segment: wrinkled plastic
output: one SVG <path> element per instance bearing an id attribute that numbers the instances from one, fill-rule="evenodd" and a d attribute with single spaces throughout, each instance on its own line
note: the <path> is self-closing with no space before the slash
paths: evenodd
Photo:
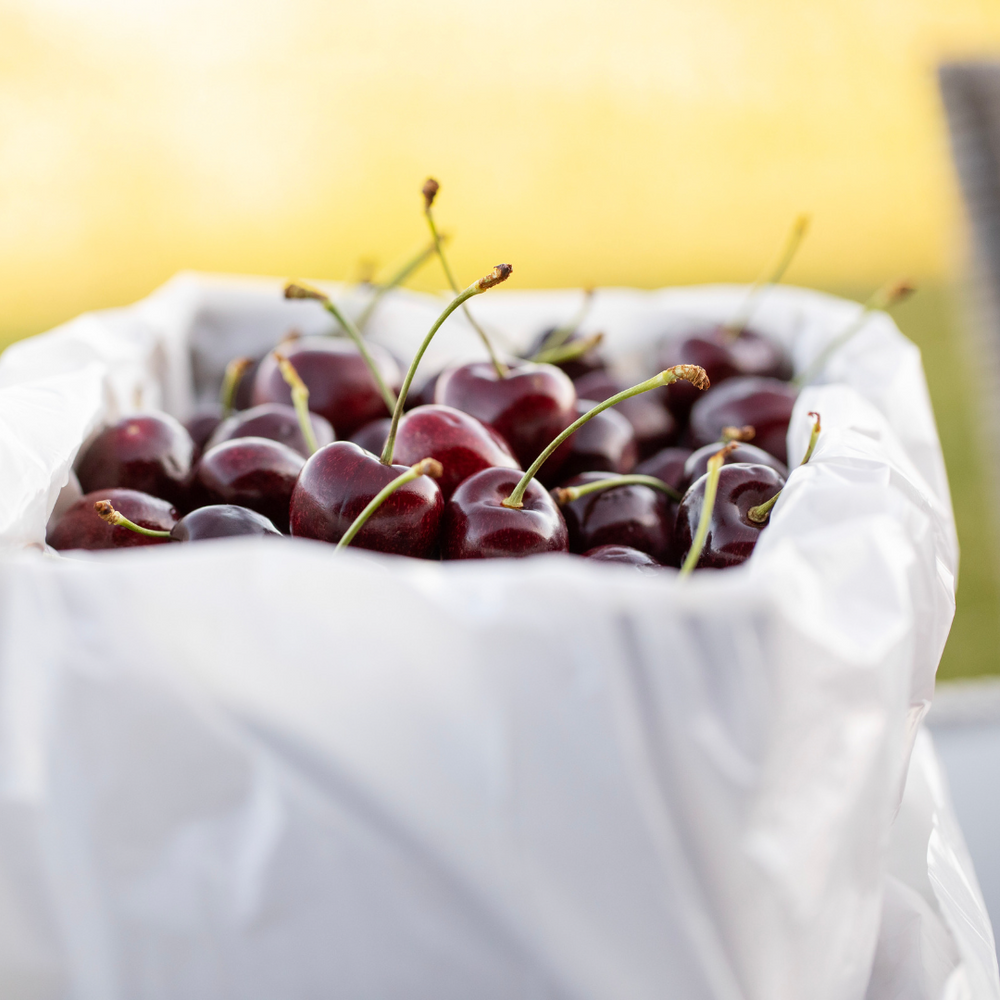
<path id="1" fill-rule="evenodd" d="M 502 997 L 878 1000 L 907 996 L 1000 1000 L 990 925 L 924 736 L 909 763 L 953 613 L 957 549 L 944 469 L 917 350 L 880 314 L 829 363 L 825 383 L 802 392 L 788 433 L 791 460 L 803 454 L 814 409 L 825 428 L 810 464 L 794 472 L 751 561 L 741 568 L 680 578 L 559 556 L 455 565 L 395 559 L 307 542 L 220 541 L 66 557 L 42 554 L 47 514 L 74 492 L 70 466 L 79 446 L 105 421 L 137 407 L 163 405 L 182 417 L 211 392 L 231 355 L 264 351 L 288 331 L 328 332 L 329 319 L 315 303 L 282 301 L 277 282 L 179 277 L 136 307 L 83 317 L 0 356 L 0 458 L 18 472 L 0 485 L 0 996 L 51 998 Z M 742 301 L 742 289 L 709 288 L 656 291 L 600 290 L 588 319 L 624 376 L 651 370 L 657 338 L 698 318 L 728 319 Z M 856 314 L 857 305 L 796 289 L 775 289 L 758 305 L 753 324 L 788 345 L 799 369 Z M 579 294 L 494 291 L 472 302 L 475 314 L 513 349 L 575 312 Z M 443 303 L 401 292 L 376 310 L 371 335 L 406 359 Z M 426 371 L 476 354 L 476 339 L 456 314 L 427 354 Z"/>

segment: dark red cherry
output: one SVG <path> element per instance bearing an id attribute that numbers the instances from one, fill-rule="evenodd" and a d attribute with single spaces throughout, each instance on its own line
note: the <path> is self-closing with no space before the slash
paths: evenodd
<path id="1" fill-rule="evenodd" d="M 357 517 L 382 489 L 407 470 L 406 466 L 382 464 L 377 457 L 352 442 L 336 442 L 317 451 L 307 462 L 295 487 L 291 504 L 291 530 L 293 535 L 334 543 L 340 540 Z M 421 558 L 431 558 L 436 554 L 444 501 L 437 483 L 428 476 L 422 476 L 402 486 L 392 493 L 369 519 L 350 543 L 352 547 Z"/>
<path id="2" fill-rule="evenodd" d="M 191 437 L 180 422 L 165 413 L 131 415 L 104 429 L 89 446 L 79 462 L 77 474 L 84 493 L 116 487 L 140 491 L 179 504 L 186 498 L 186 481 L 190 472 L 194 448 Z"/>
<path id="3" fill-rule="evenodd" d="M 377 456 L 381 456 L 392 422 L 391 418 L 385 417 L 369 422 L 353 434 L 350 440 L 369 452 Z"/>
<path id="4" fill-rule="evenodd" d="M 773 378 L 755 377 L 731 378 L 718 387 L 712 386 L 692 408 L 690 418 L 690 431 L 695 445 L 699 447 L 719 441 L 725 427 L 751 425 L 755 430 L 754 444 L 768 452 L 782 462 L 787 464 L 786 433 L 798 391 L 790 384 Z"/>
<path id="5" fill-rule="evenodd" d="M 171 529 L 171 536 L 173 541 L 194 541 L 237 536 L 282 536 L 269 519 L 260 513 L 241 506 L 225 504 L 200 507 L 181 518 Z M 125 511 L 119 509 L 120 513 L 128 515 Z M 112 499 L 113 506 L 118 507 Z M 113 530 L 128 530 L 117 528 Z"/>
<path id="6" fill-rule="evenodd" d="M 70 506 L 48 534 L 47 541 L 51 547 L 60 551 L 74 549 L 100 550 L 162 544 L 168 540 L 140 535 L 126 528 L 108 524 L 95 512 L 94 504 L 101 500 L 109 500 L 116 509 L 136 524 L 151 530 L 170 531 L 177 521 L 177 511 L 168 501 L 131 489 L 111 488 L 96 491 L 85 495 Z"/>
<path id="7" fill-rule="evenodd" d="M 259 357 L 241 373 L 233 398 L 233 408 L 238 411 L 250 408 L 253 404 L 253 393 L 257 372 L 263 359 Z M 288 342 L 282 341 L 282 350 Z"/>
<path id="8" fill-rule="evenodd" d="M 626 545 L 613 545 L 609 544 L 596 547 L 582 554 L 586 558 L 601 561 L 630 565 L 640 569 L 661 568 L 662 564 L 653 558 L 647 553 Z"/>
<path id="9" fill-rule="evenodd" d="M 190 436 L 194 445 L 194 462 L 204 450 L 207 442 L 223 419 L 221 405 L 217 403 L 199 409 L 184 425 Z"/>
<path id="10" fill-rule="evenodd" d="M 259 437 L 277 441 L 308 457 L 310 452 L 302 432 L 294 406 L 277 403 L 269 403 L 252 407 L 234 414 L 220 423 L 205 447 L 206 451 L 225 441 L 245 437 Z M 316 413 L 310 413 L 310 420 L 319 448 L 335 440 L 334 430 L 327 419 Z"/>
<path id="11" fill-rule="evenodd" d="M 736 368 L 739 374 L 775 378 L 786 381 L 792 378 L 793 372 L 791 361 L 786 351 L 775 341 L 759 334 L 745 327 L 736 338 L 729 340 L 729 347 Z"/>
<path id="12" fill-rule="evenodd" d="M 494 428 L 508 444 L 522 467 L 527 468 L 548 444 L 576 418 L 576 394 L 572 381 L 559 369 L 551 365 L 520 361 L 513 363 L 506 378 L 500 378 L 492 364 L 485 362 L 472 363 L 442 372 L 436 387 L 435 402 L 462 410 Z M 570 449 L 566 442 L 545 464 L 544 473 L 554 477 Z"/>
<path id="13" fill-rule="evenodd" d="M 634 472 L 638 474 L 647 475 L 657 478 L 682 494 L 689 483 L 685 470 L 685 465 L 692 452 L 690 448 L 674 447 L 668 447 L 661 450 L 635 467 Z"/>
<path id="14" fill-rule="evenodd" d="M 761 530 L 767 525 L 751 521 L 747 515 L 750 509 L 769 501 L 784 485 L 785 479 L 769 466 L 736 464 L 722 466 L 715 501 L 704 546 L 696 568 L 726 568 L 743 562 L 752 554 Z M 699 524 L 707 479 L 707 474 L 691 485 L 678 507 L 674 536 L 679 562 L 683 563 Z"/>
<path id="15" fill-rule="evenodd" d="M 674 516 L 668 497 L 663 493 L 644 485 L 624 485 L 588 494 L 562 505 L 561 509 L 569 532 L 570 551 L 582 554 L 600 545 L 625 545 L 644 551 L 663 564 L 671 561 Z M 605 473 L 591 472 L 577 476 L 567 483 L 568 488 L 607 478 Z"/>
<path id="16" fill-rule="evenodd" d="M 298 452 L 279 442 L 263 438 L 242 437 L 220 443 L 205 453 L 196 465 L 192 479 L 192 501 L 198 505 L 231 504 L 250 508 L 270 519 L 279 530 L 287 532 L 289 524 L 289 504 L 296 481 L 305 461 Z"/>
<path id="17" fill-rule="evenodd" d="M 409 410 L 417 407 L 417 406 L 434 404 L 437 381 L 440 376 L 440 372 L 430 377 L 420 385 L 419 389 L 411 389 L 408 394 L 404 404 L 404 409 Z"/>
<path id="18" fill-rule="evenodd" d="M 588 471 L 605 471 L 615 473 L 628 473 L 634 468 L 638 455 L 638 450 L 632 425 L 616 408 L 611 408 L 596 415 L 574 433 L 570 440 L 571 449 L 559 471 L 561 481 Z M 577 400 L 577 414 L 581 416 L 595 406 L 597 401 Z"/>
<path id="19" fill-rule="evenodd" d="M 536 479 L 530 481 L 525 492 L 522 509 L 505 508 L 502 503 L 518 484 L 520 477 L 516 471 L 499 468 L 488 468 L 473 475 L 460 484 L 446 506 L 442 527 L 442 558 L 449 559 L 519 557 L 550 552 L 568 552 L 568 535 L 565 521 L 556 503 Z"/>
<path id="20" fill-rule="evenodd" d="M 420 406 L 403 415 L 399 423 L 394 450 L 394 462 L 410 467 L 424 457 L 435 458 L 443 467 L 443 474 L 437 481 L 445 500 L 449 499 L 457 486 L 471 475 L 485 468 L 494 467 L 520 470 L 520 466 L 507 444 L 495 430 L 468 414 L 452 407 L 441 405 Z"/>
<path id="21" fill-rule="evenodd" d="M 614 410 L 626 418 L 632 426 L 640 459 L 647 458 L 676 440 L 678 429 L 677 422 L 662 400 L 661 390 L 641 394 L 625 400 L 615 406 Z M 601 402 L 628 387 L 604 371 L 596 371 L 577 380 L 575 386 L 579 397 Z"/>
<path id="22" fill-rule="evenodd" d="M 595 371 L 600 371 L 604 369 L 605 365 L 598 349 L 595 347 L 576 357 L 565 361 L 552 362 L 574 380 Z M 546 341 L 556 328 L 550 327 L 539 334 L 524 353 L 524 357 L 529 359 L 544 350 Z M 574 331 L 563 341 L 561 346 L 569 346 L 582 340 L 584 336 L 578 331 Z"/>
<path id="23" fill-rule="evenodd" d="M 285 343 L 282 348 L 283 355 L 290 361 L 309 390 L 309 409 L 327 418 L 339 438 L 348 438 L 363 425 L 387 414 L 385 402 L 364 360 L 352 342 L 336 337 L 308 337 Z M 291 404 L 291 392 L 272 353 L 262 360 L 254 382 L 253 401 L 255 405 L 272 402 Z M 391 355 L 377 345 L 371 343 L 368 348 L 385 381 L 394 391 L 398 391 L 401 381 L 399 369 Z"/>
<path id="24" fill-rule="evenodd" d="M 768 452 L 749 443 L 739 442 L 725 455 L 723 461 L 724 465 L 735 464 L 746 464 L 763 465 L 773 468 L 782 478 L 787 479 L 788 473 L 787 466 Z M 725 447 L 725 442 L 719 441 L 704 446 L 691 454 L 684 465 L 684 484 L 682 490 L 705 474 L 708 469 L 708 461 L 712 456 Z"/>

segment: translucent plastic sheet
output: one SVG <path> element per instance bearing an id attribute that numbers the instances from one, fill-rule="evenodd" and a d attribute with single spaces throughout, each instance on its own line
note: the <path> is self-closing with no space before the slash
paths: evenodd
<path id="1" fill-rule="evenodd" d="M 805 451 L 809 409 L 822 412 L 824 431 L 810 465 L 795 471 L 748 565 L 682 580 L 562 557 L 455 565 L 392 559 L 300 540 L 267 544 L 238 540 L 62 558 L 42 553 L 44 527 L 81 443 L 105 420 L 139 406 L 163 405 L 182 416 L 213 390 L 230 356 L 266 350 L 285 332 L 331 329 L 316 303 L 284 303 L 277 282 L 180 277 L 134 308 L 86 316 L 0 356 L 0 460 L 0 542 L 0 995 L 50 998 L 501 997 L 883 1000 L 899 996 L 1000 998 L 989 924 L 945 797 L 928 794 L 899 809 L 909 760 L 953 613 L 957 551 L 946 481 L 918 352 L 880 315 L 829 364 L 828 382 L 802 393 L 788 435 L 793 462 Z M 600 330 L 623 375 L 652 370 L 655 339 L 695 316 L 728 319 L 745 294 L 736 288 L 600 292 L 585 327 Z M 754 325 L 784 341 L 801 367 L 855 315 L 856 305 L 796 289 L 776 289 L 761 302 Z M 496 292 L 473 302 L 476 314 L 513 348 L 575 312 L 580 294 Z M 402 293 L 378 307 L 371 336 L 407 358 L 441 302 Z M 475 354 L 475 339 L 456 315 L 427 355 L 426 370 Z M 932 748 L 914 757 L 927 775 Z"/>

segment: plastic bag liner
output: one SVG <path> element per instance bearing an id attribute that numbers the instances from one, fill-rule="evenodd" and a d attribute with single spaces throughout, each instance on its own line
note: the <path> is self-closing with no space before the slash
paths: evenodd
<path id="1" fill-rule="evenodd" d="M 788 433 L 791 461 L 802 457 L 814 409 L 825 427 L 811 463 L 794 471 L 751 560 L 741 568 L 681 578 L 560 556 L 449 565 L 399 559 L 302 541 L 231 540 L 62 557 L 43 552 L 47 516 L 73 496 L 72 462 L 89 435 L 123 411 L 161 405 L 182 417 L 214 390 L 231 355 L 263 352 L 288 331 L 330 332 L 330 321 L 316 303 L 282 301 L 279 283 L 183 275 L 132 308 L 92 314 L 9 348 L 0 359 L 0 988 L 3 998 L 502 998 L 788 1000 L 1000 997 L 990 925 L 926 735 L 919 729 L 953 613 L 957 548 L 945 474 L 918 351 L 880 314 L 829 363 L 824 382 L 801 393 Z M 744 289 L 700 288 L 657 291 L 599 290 L 584 330 L 604 330 L 608 354 L 626 377 L 655 370 L 655 342 L 664 332 L 733 315 Z M 856 304 L 782 287 L 760 301 L 753 325 L 788 346 L 799 369 L 856 315 Z M 512 350 L 575 312 L 580 293 L 495 291 L 472 302 L 475 313 Z M 399 292 L 375 311 L 370 335 L 406 359 L 444 300 Z M 476 339 L 456 314 L 426 357 L 426 372 L 476 355 Z M 362 292 L 338 289 L 347 307 L 361 306 Z"/>

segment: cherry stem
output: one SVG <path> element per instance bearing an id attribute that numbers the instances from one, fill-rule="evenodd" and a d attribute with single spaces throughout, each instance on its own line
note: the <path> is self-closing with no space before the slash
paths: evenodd
<path id="1" fill-rule="evenodd" d="M 443 241 L 436 227 L 431 208 L 440 186 L 434 178 L 428 178 L 422 189 L 425 201 L 424 212 L 432 237 L 436 252 L 447 280 L 454 294 L 458 295 L 460 290 L 443 250 Z M 481 338 L 499 378 L 507 378 L 508 368 L 498 357 L 487 334 L 472 316 L 468 308 L 463 303 L 463 312 L 467 320 Z"/>
<path id="2" fill-rule="evenodd" d="M 838 351 L 864 327 L 874 311 L 886 310 L 903 301 L 916 290 L 906 279 L 888 283 L 876 291 L 863 305 L 855 319 L 838 335 L 827 344 L 805 370 L 792 379 L 792 384 L 800 389 L 811 382 L 822 372 L 830 358 Z"/>
<path id="3" fill-rule="evenodd" d="M 319 447 L 315 435 L 308 406 L 309 396 L 309 390 L 299 375 L 291 361 L 277 351 L 273 351 L 274 356 L 279 366 L 280 373 L 290 388 L 292 401 L 304 440 L 311 456 Z"/>
<path id="4" fill-rule="evenodd" d="M 357 327 L 326 294 L 305 284 L 289 282 L 284 289 L 285 299 L 310 299 L 320 302 L 323 306 L 336 320 L 354 342 L 367 366 L 390 413 L 394 409 L 396 401 L 395 395 L 385 382 Z"/>
<path id="5" fill-rule="evenodd" d="M 656 477 L 638 474 L 621 474 L 604 479 L 583 484 L 576 486 L 556 488 L 553 492 L 553 497 L 560 506 L 566 504 L 589 494 L 621 486 L 636 485 L 646 486 L 664 493 L 672 499 L 678 502 L 681 498 L 681 494 L 676 490 Z"/>
<path id="6" fill-rule="evenodd" d="M 682 380 L 688 381 L 700 389 L 706 389 L 711 386 L 705 370 L 695 365 L 681 364 L 665 370 L 652 378 L 614 395 L 595 406 L 572 423 L 551 442 L 527 469 L 509 497 L 502 501 L 503 506 L 514 509 L 523 508 L 523 497 L 528 485 L 544 463 L 559 446 L 594 416 L 623 401 L 639 394 Z"/>
<path id="7" fill-rule="evenodd" d="M 514 270 L 510 264 L 499 264 L 487 275 L 479 279 L 455 297 L 438 317 L 426 335 L 413 358 L 404 378 L 392 415 L 392 420 L 381 458 L 382 464 L 391 465 L 398 426 L 409 390 L 420 362 L 427 348 L 440 327 L 451 314 L 468 299 L 485 291 L 506 280 Z"/>
<path id="8" fill-rule="evenodd" d="M 220 391 L 220 402 L 224 418 L 230 416 L 234 411 L 234 402 L 237 389 L 243 375 L 253 364 L 253 359 L 246 357 L 238 357 L 231 360 L 226 367 Z"/>
<path id="9" fill-rule="evenodd" d="M 443 474 L 442 464 L 433 458 L 425 458 L 415 464 L 384 487 L 368 504 L 354 520 L 336 546 L 336 551 L 348 546 L 364 525 L 388 497 L 405 484 L 425 475 L 437 479 Z"/>
<path id="10" fill-rule="evenodd" d="M 680 577 L 686 577 L 696 568 L 706 541 L 718 488 L 721 470 L 727 456 L 735 447 L 735 443 L 729 443 L 708 459 L 706 484 L 698 526 L 691 546 L 680 570 Z"/>
<path id="11" fill-rule="evenodd" d="M 740 310 L 725 327 L 728 336 L 734 339 L 738 337 L 749 321 L 761 294 L 768 288 L 779 283 L 795 256 L 809 228 L 810 218 L 808 214 L 800 214 L 794 221 L 777 258 L 756 280 L 750 289 Z"/>
<path id="12" fill-rule="evenodd" d="M 172 538 L 171 531 L 148 529 L 136 524 L 114 509 L 110 501 L 104 500 L 95 502 L 94 507 L 95 511 L 104 521 L 113 526 L 123 527 L 141 535 L 158 538 Z"/>
<path id="13" fill-rule="evenodd" d="M 748 519 L 757 524 L 765 524 L 769 520 L 770 512 L 783 491 L 779 489 L 777 493 L 769 500 L 760 505 L 751 508 L 747 513 Z M 821 422 L 819 413 L 811 410 L 808 415 L 815 418 L 807 450 L 800 464 L 805 465 L 811 458 L 821 430 Z"/>
<path id="14" fill-rule="evenodd" d="M 539 362 L 538 355 L 562 346 L 566 341 L 579 327 L 591 309 L 595 288 L 589 287 L 584 290 L 584 298 L 577 312 L 568 322 L 557 327 L 550 332 L 541 346 L 538 353 L 529 360 Z"/>
<path id="15" fill-rule="evenodd" d="M 383 297 L 389 292 L 400 286 L 432 257 L 436 254 L 436 243 L 431 242 L 408 260 L 385 282 L 377 287 L 357 319 L 355 324 L 359 330 L 363 332 L 372 315 Z M 441 235 L 442 242 L 447 242 L 447 235 Z"/>
<path id="16" fill-rule="evenodd" d="M 605 334 L 598 332 L 576 341 L 542 350 L 532 356 L 529 360 L 535 363 L 560 364 L 582 356 L 598 346 L 602 341 Z"/>

